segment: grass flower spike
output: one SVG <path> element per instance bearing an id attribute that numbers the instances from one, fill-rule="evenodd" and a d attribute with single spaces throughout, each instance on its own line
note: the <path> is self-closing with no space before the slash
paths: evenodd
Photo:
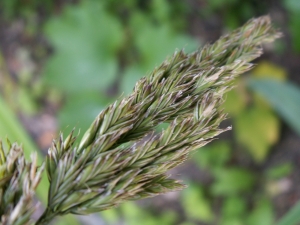
<path id="1" fill-rule="evenodd" d="M 249 70 L 252 66 L 251 61 L 260 56 L 262 52 L 260 45 L 264 42 L 272 41 L 280 35 L 272 28 L 269 17 L 262 17 L 250 21 L 242 27 L 227 35 L 222 37 L 212 45 L 206 45 L 202 49 L 191 54 L 186 54 L 182 51 L 177 52 L 158 67 L 149 76 L 138 81 L 131 95 L 117 101 L 99 114 L 81 140 L 76 144 L 76 138 L 71 134 L 64 140 L 62 136 L 54 142 L 48 153 L 46 165 L 50 186 L 48 204 L 47 209 L 37 224 L 45 224 L 55 216 L 69 213 L 80 214 L 86 214 L 101 211 L 115 206 L 127 200 L 134 200 L 153 196 L 171 191 L 180 190 L 186 186 L 180 182 L 169 177 L 166 172 L 185 161 L 190 152 L 212 141 L 214 137 L 230 128 L 220 129 L 219 124 L 227 117 L 220 108 L 225 93 L 232 88 L 232 82 L 235 77 Z M 155 128 L 162 123 L 167 123 L 167 128 L 159 133 Z"/>
<path id="2" fill-rule="evenodd" d="M 270 42 L 281 36 L 272 26 L 268 16 L 251 20 L 240 28 L 227 35 L 223 36 L 213 44 L 205 46 L 201 49 L 190 54 L 186 54 L 182 51 L 176 52 L 150 74 L 137 82 L 131 95 L 118 100 L 100 113 L 80 141 L 72 133 L 64 139 L 62 135 L 54 141 L 48 152 L 45 165 L 50 185 L 48 192 L 48 203 L 45 211 L 35 224 L 40 225 L 49 224 L 56 216 L 68 214 L 87 214 L 102 211 L 116 206 L 125 201 L 151 197 L 164 193 L 183 189 L 185 185 L 180 181 L 174 179 L 166 174 L 169 170 L 184 162 L 192 151 L 197 149 L 212 141 L 217 135 L 232 128 L 219 128 L 220 123 L 226 118 L 226 114 L 222 111 L 223 95 L 233 87 L 233 81 L 236 77 L 252 68 L 251 62 L 262 54 L 261 43 Z M 12 224 L 17 225 L 32 224 L 31 215 L 34 209 L 33 199 L 35 190 L 39 182 L 43 166 L 38 169 L 36 165 L 36 157 L 32 155 L 32 162 L 28 163 L 24 158 L 22 148 L 15 144 L 5 151 L 0 143 L 0 210 L 1 224 L 6 225 Z M 165 124 L 164 130 L 157 129 L 160 124 Z"/>
<path id="3" fill-rule="evenodd" d="M 35 191 L 41 178 L 41 174 L 43 170 L 43 166 L 38 169 L 36 165 L 37 159 L 36 154 L 31 156 L 32 163 L 26 162 L 26 161 L 21 147 L 15 144 L 11 145 L 8 140 L 9 147 L 7 152 L 3 147 L 1 140 L 0 142 L 0 214 L 1 220 L 0 224 L 5 225 L 26 225 L 32 224 L 31 217 L 37 206 L 34 202 L 34 197 Z"/>

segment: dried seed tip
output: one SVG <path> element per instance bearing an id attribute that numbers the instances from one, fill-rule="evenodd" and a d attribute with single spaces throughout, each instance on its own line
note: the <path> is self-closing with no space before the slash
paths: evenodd
<path id="1" fill-rule="evenodd" d="M 30 179 L 33 180 L 34 180 L 36 174 L 37 166 L 37 155 L 36 153 L 32 153 L 30 156 L 32 162 L 30 172 Z"/>
<path id="2" fill-rule="evenodd" d="M 37 173 L 36 172 L 36 176 L 32 179 L 32 188 L 35 190 L 40 182 L 42 177 L 42 173 L 44 170 L 45 166 L 44 162 L 40 167 Z"/>

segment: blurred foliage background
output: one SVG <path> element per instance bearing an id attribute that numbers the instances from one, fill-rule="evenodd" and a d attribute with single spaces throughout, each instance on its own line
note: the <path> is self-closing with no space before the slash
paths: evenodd
<path id="1" fill-rule="evenodd" d="M 137 80 L 146 75 L 177 49 L 183 49 L 188 53 L 207 43 L 211 43 L 224 33 L 241 25 L 252 17 L 269 14 L 285 36 L 272 45 L 264 46 L 265 54 L 256 63 L 256 68 L 236 81 L 236 87 L 227 95 L 224 107 L 230 118 L 224 125 L 233 125 L 233 131 L 223 135 L 217 140 L 193 154 L 190 161 L 171 173 L 185 180 L 190 186 L 181 193 L 172 193 L 151 199 L 123 204 L 119 208 L 88 216 L 60 218 L 55 224 L 78 224 L 179 225 L 271 225 L 286 215 L 279 225 L 296 224 L 300 206 L 295 203 L 300 199 L 300 119 L 300 73 L 300 0 L 247 0 L 243 1 L 233 0 L 119 0 L 0 0 L 0 137 L 23 143 L 27 156 L 33 151 L 39 151 L 41 161 L 53 138 L 57 137 L 59 131 L 68 134 L 74 127 L 81 136 L 98 113 L 116 98 L 129 94 Z M 47 181 L 43 180 L 37 196 L 45 203 L 46 195 Z"/>

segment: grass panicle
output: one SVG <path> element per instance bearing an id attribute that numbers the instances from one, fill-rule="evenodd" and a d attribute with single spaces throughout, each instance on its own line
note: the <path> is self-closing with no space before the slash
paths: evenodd
<path id="1" fill-rule="evenodd" d="M 28 225 L 32 223 L 31 217 L 37 206 L 34 200 L 35 191 L 40 181 L 44 165 L 37 169 L 37 157 L 35 153 L 31 157 L 31 163 L 27 162 L 25 159 L 22 147 L 15 144 L 11 145 L 8 140 L 8 150 L 5 150 L 0 140 L 0 207 L 1 225 Z"/>
<path id="2" fill-rule="evenodd" d="M 72 132 L 64 141 L 62 136 L 54 142 L 48 153 L 46 166 L 50 184 L 48 207 L 42 218 L 47 218 L 47 212 L 57 215 L 61 215 L 69 213 L 80 214 L 86 214 L 101 211 L 116 206 L 124 201 L 151 197 L 164 193 L 183 189 L 186 185 L 169 177 L 166 172 L 185 161 L 190 152 L 210 142 L 216 136 L 230 128 L 219 129 L 220 123 L 226 118 L 226 114 L 220 109 L 224 94 L 232 88 L 232 82 L 235 77 L 251 69 L 254 64 L 250 62 L 262 54 L 261 43 L 273 41 L 281 35 L 271 27 L 270 18 L 266 16 L 251 20 L 245 25 L 229 34 L 222 37 L 213 44 L 204 46 L 202 49 L 186 55 L 182 50 L 177 52 L 158 67 L 147 77 L 142 78 L 135 86 L 131 95 L 115 102 L 100 113 L 77 145 Z M 162 123 L 168 123 L 167 128 L 159 132 L 155 128 Z"/>
<path id="3" fill-rule="evenodd" d="M 177 191 L 186 187 L 183 183 L 170 177 L 167 172 L 185 161 L 191 152 L 209 143 L 219 134 L 232 128 L 220 128 L 220 123 L 227 118 L 222 109 L 224 94 L 233 88 L 233 81 L 236 77 L 252 68 L 252 61 L 262 54 L 261 43 L 270 42 L 281 35 L 272 27 L 269 16 L 264 16 L 250 21 L 240 28 L 222 37 L 213 44 L 208 45 L 190 54 L 186 54 L 182 51 L 177 51 L 150 74 L 137 82 L 131 95 L 118 100 L 100 113 L 86 132 L 80 141 L 72 132 L 64 139 L 62 134 L 54 141 L 48 151 L 45 166 L 50 185 L 48 195 L 48 203 L 44 212 L 35 224 L 40 225 L 49 224 L 56 216 L 68 214 L 87 214 L 102 211 L 116 206 L 125 201 L 146 198 L 172 191 Z M 0 212 L 2 224 L 12 224 L 16 225 L 29 224 L 31 215 L 34 209 L 33 196 L 40 179 L 43 166 L 38 169 L 36 165 L 36 158 L 33 154 L 31 163 L 26 162 L 21 148 L 14 143 L 7 152 L 1 146 L 0 153 Z M 163 122 L 167 127 L 161 130 L 157 129 Z"/>

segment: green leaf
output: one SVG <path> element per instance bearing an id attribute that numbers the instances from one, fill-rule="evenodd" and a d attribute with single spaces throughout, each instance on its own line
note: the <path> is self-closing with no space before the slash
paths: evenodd
<path id="1" fill-rule="evenodd" d="M 222 207 L 222 216 L 220 220 L 220 225 L 244 225 L 245 215 L 247 212 L 247 203 L 245 199 L 241 196 L 233 196 L 231 197 L 227 197 L 224 201 Z"/>
<path id="2" fill-rule="evenodd" d="M 148 221 L 147 223 L 151 225 L 152 221 L 150 221 L 149 222 L 149 216 L 146 210 L 144 210 L 140 207 L 138 207 L 135 203 L 131 202 L 127 202 L 123 204 L 122 204 L 120 208 L 121 211 L 125 221 L 126 221 L 126 223 L 134 225 L 139 225 L 144 219 L 144 221 Z M 150 219 L 151 220 L 151 217 Z"/>
<path id="3" fill-rule="evenodd" d="M 137 66 L 131 66 L 126 68 L 122 78 L 121 87 L 121 93 L 123 93 L 126 95 L 131 93 L 132 92 L 136 82 L 141 78 L 146 75 L 146 71 L 142 69 L 136 65 Z"/>
<path id="4" fill-rule="evenodd" d="M 273 225 L 274 223 L 274 214 L 272 204 L 270 200 L 266 199 L 261 199 L 257 204 L 254 209 L 251 213 L 247 220 L 247 225 Z"/>
<path id="5" fill-rule="evenodd" d="M 189 185 L 189 188 L 184 190 L 182 193 L 181 198 L 181 202 L 186 215 L 189 219 L 193 219 L 201 221 L 209 222 L 213 220 L 213 214 L 209 200 L 204 196 L 204 192 L 202 188 L 202 187 L 195 185 Z"/>
<path id="6" fill-rule="evenodd" d="M 135 225 L 145 224 L 146 225 L 154 225 L 159 224 L 170 225 L 175 224 L 176 218 L 177 220 L 177 216 L 174 212 L 170 211 L 166 211 L 164 212 L 160 215 L 153 215 L 148 211 L 147 210 L 140 207 L 134 203 L 130 202 L 126 202 L 125 204 L 122 204 L 120 208 L 122 212 L 126 222 L 126 224 Z"/>
<path id="7" fill-rule="evenodd" d="M 231 148 L 228 142 L 224 141 L 219 141 L 212 143 L 203 147 L 194 153 L 192 159 L 202 168 L 218 168 L 224 166 L 225 163 L 230 159 L 231 153 Z"/>
<path id="8" fill-rule="evenodd" d="M 153 0 L 152 2 L 151 0 L 152 12 L 153 16 L 155 16 L 158 21 L 165 22 L 165 23 L 168 22 L 168 18 L 170 14 L 171 7 L 169 2 L 166 0 Z"/>
<path id="9" fill-rule="evenodd" d="M 298 13 L 300 10 L 300 1 L 298 0 L 284 0 L 283 3 L 286 8 L 290 11 Z"/>
<path id="10" fill-rule="evenodd" d="M 298 225 L 300 222 L 300 201 L 298 201 L 280 220 L 276 225 Z"/>
<path id="11" fill-rule="evenodd" d="M 234 4 L 238 1 L 236 0 L 229 0 L 225 2 L 226 1 L 220 0 L 212 0 L 208 2 L 211 8 L 212 7 L 214 9 L 218 9 L 223 7 L 227 5 L 227 6 L 233 4 Z"/>
<path id="12" fill-rule="evenodd" d="M 299 27 L 300 25 L 299 10 L 298 12 L 292 13 L 291 12 L 290 18 L 289 29 L 291 33 L 292 38 L 292 42 L 293 48 L 295 51 L 299 53 L 300 51 L 300 41 L 299 39 L 300 35 L 300 31 Z"/>
<path id="13" fill-rule="evenodd" d="M 32 115 L 36 112 L 37 112 L 37 105 L 33 98 L 32 93 L 27 89 L 29 88 L 23 87 L 19 87 L 17 91 L 17 101 L 18 109 L 27 114 Z"/>
<path id="14" fill-rule="evenodd" d="M 195 225 L 197 224 L 192 222 L 186 221 L 185 222 L 178 224 L 181 225 Z"/>
<path id="15" fill-rule="evenodd" d="M 269 102 L 276 111 L 287 123 L 293 129 L 300 135 L 300 122 L 299 118 L 300 112 L 300 91 L 298 87 L 291 83 L 287 82 L 283 83 L 283 82 L 274 81 L 270 80 L 251 80 L 249 83 L 249 87 L 260 94 Z"/>
<path id="16" fill-rule="evenodd" d="M 132 17 L 131 23 L 131 27 L 133 30 L 133 41 L 137 49 L 139 54 L 139 58 L 137 62 L 130 66 L 125 69 L 121 86 L 121 92 L 124 92 L 126 94 L 131 93 L 133 88 L 135 84 L 141 77 L 146 76 L 149 71 L 150 71 L 168 56 L 171 56 L 176 49 L 183 49 L 187 52 L 191 52 L 199 47 L 199 42 L 191 37 L 181 34 L 176 33 L 168 26 L 162 25 L 158 26 L 154 26 L 149 19 L 147 19 L 142 15 L 136 12 Z M 143 20 L 143 23 L 139 22 Z"/>
<path id="17" fill-rule="evenodd" d="M 193 51 L 199 47 L 199 41 L 188 36 L 181 34 L 175 33 L 169 26 L 165 25 L 156 26 L 152 24 L 150 20 L 145 20 L 144 19 L 145 23 L 132 23 L 133 30 L 133 34 L 134 42 L 140 54 L 140 60 L 139 65 L 143 70 L 147 72 L 154 67 L 159 65 L 160 62 L 164 60 L 167 56 L 171 56 L 176 49 L 180 50 L 184 48 L 185 52 L 189 52 Z M 137 15 L 137 19 L 141 17 L 140 15 Z M 133 16 L 133 21 L 135 18 Z"/>
<path id="18" fill-rule="evenodd" d="M 233 196 L 225 199 L 222 206 L 222 217 L 225 218 L 242 217 L 246 212 L 247 204 L 244 198 L 242 198 L 239 196 Z"/>
<path id="19" fill-rule="evenodd" d="M 131 202 L 127 202 L 123 204 L 122 204 L 120 208 L 126 219 L 126 220 L 135 218 L 140 216 L 144 213 L 143 212 L 142 208 L 137 207 L 137 205 L 135 203 Z"/>
<path id="20" fill-rule="evenodd" d="M 235 118 L 234 125 L 234 132 L 237 140 L 247 148 L 255 161 L 258 162 L 262 162 L 266 157 L 269 151 L 271 146 L 278 140 L 279 132 L 279 121 L 275 114 L 267 108 L 257 107 L 254 106 L 248 110 L 243 112 L 239 116 Z"/>
<path id="21" fill-rule="evenodd" d="M 244 223 L 242 219 L 236 218 L 228 218 L 230 219 L 225 219 L 221 221 L 220 225 L 244 225 Z"/>
<path id="22" fill-rule="evenodd" d="M 299 27 L 300 23 L 299 15 L 300 7 L 300 1 L 296 0 L 284 0 L 283 3 L 287 10 L 288 10 L 289 18 L 289 28 L 292 38 L 292 42 L 294 50 L 295 50 L 298 52 L 300 52 L 300 39 L 299 41 L 300 33 Z"/>
<path id="23" fill-rule="evenodd" d="M 81 131 L 87 130 L 90 125 L 93 121 L 96 116 L 101 112 L 108 103 L 109 99 L 103 98 L 100 94 L 93 92 L 82 92 L 73 95 L 69 98 L 68 98 L 66 103 L 60 111 L 58 117 L 61 129 L 65 136 L 71 132 L 73 128 L 80 128 Z M 81 132 L 79 136 L 83 135 L 84 132 Z"/>
<path id="24" fill-rule="evenodd" d="M 122 45 L 124 36 L 121 23 L 114 17 L 107 13 L 101 3 L 94 1 L 84 1 L 78 5 L 66 7 L 60 16 L 52 19 L 46 24 L 45 31 L 50 42 L 55 47 L 55 52 L 46 65 L 44 76 L 45 83 L 50 86 L 58 88 L 62 93 L 67 93 L 66 99 L 66 103 L 59 113 L 59 118 L 60 126 L 64 133 L 68 134 L 74 127 L 78 127 L 82 130 L 87 129 L 89 125 L 107 103 L 107 99 L 100 94 L 105 92 L 114 79 L 118 69 L 118 52 Z"/>
<path id="25" fill-rule="evenodd" d="M 222 168 L 214 171 L 215 179 L 215 183 L 212 184 L 212 193 L 219 196 L 223 196 L 234 195 L 238 193 L 250 191 L 255 183 L 255 176 L 250 171 L 240 168 Z"/>
<path id="26" fill-rule="evenodd" d="M 211 209 L 211 204 L 207 198 L 205 197 L 203 188 L 199 185 L 191 184 L 188 189 L 185 189 L 182 193 L 181 198 L 181 202 L 186 215 L 189 220 L 196 220 L 208 222 L 212 221 L 214 217 L 213 214 L 212 207 Z"/>
<path id="27" fill-rule="evenodd" d="M 279 165 L 273 166 L 273 167 L 268 169 L 266 173 L 267 173 L 267 177 L 271 179 L 280 179 L 280 178 L 288 176 L 292 171 L 293 170 L 293 166 L 290 162 L 286 162 Z"/>
<path id="28" fill-rule="evenodd" d="M 245 108 L 246 108 L 247 102 L 247 94 L 244 86 L 241 80 L 238 82 L 237 83 L 237 87 L 233 89 L 227 93 L 225 99 L 226 99 L 222 107 L 224 107 L 225 111 L 229 113 L 232 116 L 236 116 L 241 113 L 242 113 Z"/>
<path id="29" fill-rule="evenodd" d="M 61 16 L 51 19 L 46 25 L 45 32 L 50 42 L 55 47 L 55 52 L 45 66 L 44 77 L 46 83 L 61 89 L 70 93 L 75 93 L 79 90 L 97 90 L 105 88 L 113 81 L 118 70 L 117 53 L 121 46 L 123 41 L 123 33 L 120 21 L 108 14 L 99 2 L 91 1 L 83 1 L 80 5 L 66 7 Z"/>
<path id="30" fill-rule="evenodd" d="M 107 210 L 100 212 L 102 218 L 109 224 L 117 224 L 118 220 L 120 219 L 119 216 L 118 211 L 117 213 L 116 209 L 111 209 Z"/>
<path id="31" fill-rule="evenodd" d="M 156 224 L 158 224 L 171 225 L 176 224 L 177 218 L 178 218 L 177 214 L 173 211 L 167 211 L 163 212 L 163 213 L 160 218 L 160 221 L 157 222 L 160 222 Z M 152 216 L 155 217 L 155 215 Z"/>

